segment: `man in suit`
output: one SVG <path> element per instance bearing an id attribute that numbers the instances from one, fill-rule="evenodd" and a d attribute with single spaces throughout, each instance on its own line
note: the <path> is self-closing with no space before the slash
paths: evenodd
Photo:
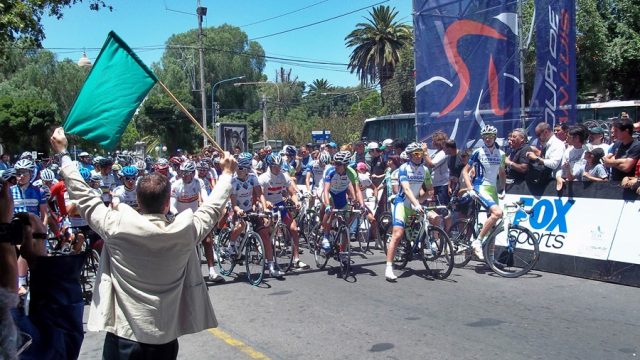
<path id="1" fill-rule="evenodd" d="M 178 351 L 177 337 L 217 326 L 217 321 L 207 291 L 195 248 L 210 231 L 223 215 L 225 204 L 231 191 L 231 178 L 237 166 L 235 159 L 226 152 L 221 160 L 222 173 L 214 190 L 196 211 L 189 209 L 171 219 L 166 216 L 170 206 L 170 183 L 168 178 L 158 173 L 152 173 L 141 178 L 137 188 L 137 196 L 140 213 L 121 203 L 116 210 L 104 205 L 100 198 L 92 195 L 67 153 L 67 140 L 62 128 L 57 128 L 51 138 L 51 144 L 56 155 L 61 158 L 61 172 L 71 199 L 77 202 L 80 214 L 105 241 L 98 273 L 87 326 L 90 331 L 107 331 L 102 356 L 106 359 L 176 359 Z"/>

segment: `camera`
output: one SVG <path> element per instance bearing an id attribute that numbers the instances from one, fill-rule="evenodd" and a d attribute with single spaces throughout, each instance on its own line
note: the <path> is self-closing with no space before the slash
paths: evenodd
<path id="1" fill-rule="evenodd" d="M 0 243 L 9 243 L 13 245 L 21 245 L 23 240 L 23 235 L 24 227 L 30 225 L 29 216 L 25 211 L 21 213 L 17 213 L 11 221 L 10 223 L 0 224 Z"/>

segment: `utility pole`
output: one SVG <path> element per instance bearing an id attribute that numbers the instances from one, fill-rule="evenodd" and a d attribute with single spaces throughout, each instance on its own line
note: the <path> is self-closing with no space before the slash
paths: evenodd
<path id="1" fill-rule="evenodd" d="M 263 120 L 263 134 L 264 146 L 268 145 L 267 124 L 267 105 L 266 94 L 262 94 L 262 100 Z"/>
<path id="2" fill-rule="evenodd" d="M 207 7 L 200 7 L 200 0 L 197 0 L 197 9 L 199 36 L 199 52 L 200 74 L 200 84 L 201 100 L 202 122 L 202 126 L 206 132 L 207 131 L 207 127 L 206 102 L 205 86 L 204 65 L 204 54 L 203 37 L 202 24 L 203 16 L 206 16 L 207 12 Z M 208 146 L 208 141 L 207 137 L 203 133 L 203 142 L 205 147 Z"/>

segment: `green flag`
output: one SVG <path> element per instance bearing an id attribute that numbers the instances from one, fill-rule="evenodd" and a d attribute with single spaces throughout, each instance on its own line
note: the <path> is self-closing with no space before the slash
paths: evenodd
<path id="1" fill-rule="evenodd" d="M 66 132 L 77 135 L 100 144 L 109 151 L 114 149 L 135 112 L 150 90 L 158 80 L 153 72 L 147 67 L 118 35 L 111 31 L 83 85 L 63 125 Z"/>

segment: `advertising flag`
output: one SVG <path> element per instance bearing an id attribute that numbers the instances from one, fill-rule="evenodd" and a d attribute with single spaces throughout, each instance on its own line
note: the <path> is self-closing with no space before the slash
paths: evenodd
<path id="1" fill-rule="evenodd" d="M 479 127 L 489 123 L 499 129 L 498 137 L 505 137 L 510 130 L 520 125 L 520 66 L 517 1 L 513 0 L 480 1 L 468 0 L 414 0 L 415 57 L 416 75 L 416 130 L 419 141 L 425 141 L 434 131 L 443 130 L 460 146 L 467 147 L 468 140 L 479 138 Z"/>
<path id="2" fill-rule="evenodd" d="M 113 150 L 117 145 L 124 131 L 135 112 L 148 93 L 158 80 L 155 75 L 137 56 L 121 38 L 112 31 L 108 36 L 63 125 L 66 132 L 80 136 L 85 139 L 93 141 L 101 145 L 108 150 Z"/>

